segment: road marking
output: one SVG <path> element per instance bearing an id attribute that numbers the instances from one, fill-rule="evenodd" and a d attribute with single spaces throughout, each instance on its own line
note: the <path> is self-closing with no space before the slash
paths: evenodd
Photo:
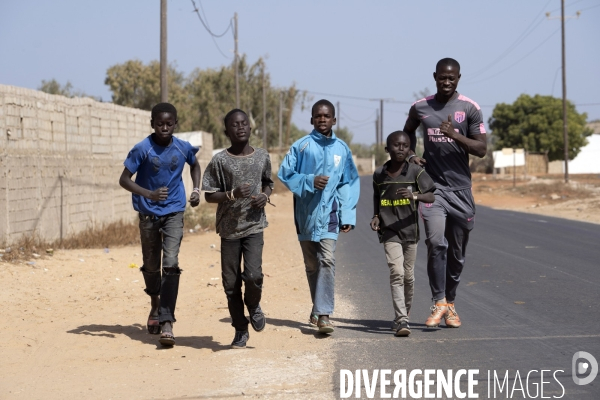
<path id="1" fill-rule="evenodd" d="M 600 338 L 600 335 L 566 335 L 544 336 L 513 337 L 484 337 L 476 338 L 472 337 L 458 338 L 445 338 L 415 339 L 413 334 L 408 340 L 412 343 L 417 342 L 443 342 L 480 341 L 501 340 L 499 341 L 518 340 L 533 340 L 556 339 L 571 339 L 594 338 Z M 398 341 L 398 339 L 390 333 L 389 337 L 384 338 L 380 337 L 359 338 L 353 339 L 337 338 L 333 339 L 335 343 L 374 342 L 372 341 Z M 412 327 L 413 330 L 420 329 Z"/>

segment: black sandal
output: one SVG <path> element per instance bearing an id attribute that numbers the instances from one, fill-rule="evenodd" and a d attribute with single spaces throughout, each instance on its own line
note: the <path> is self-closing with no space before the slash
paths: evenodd
<path id="1" fill-rule="evenodd" d="M 153 334 L 160 334 L 161 332 L 161 327 L 159 321 L 159 316 L 157 316 L 149 315 L 147 323 L 147 327 L 148 333 Z"/>
<path id="2" fill-rule="evenodd" d="M 159 339 L 159 342 L 164 346 L 174 346 L 175 344 L 175 338 L 173 332 L 172 333 L 173 322 L 166 321 L 162 323 L 161 322 L 161 327 L 162 333 Z M 171 327 L 171 330 L 169 330 L 165 331 L 162 327 L 165 323 L 169 323 Z"/>
<path id="3" fill-rule="evenodd" d="M 160 343 L 165 346 L 174 346 L 175 344 L 175 338 L 172 332 L 163 332 L 159 340 Z"/>

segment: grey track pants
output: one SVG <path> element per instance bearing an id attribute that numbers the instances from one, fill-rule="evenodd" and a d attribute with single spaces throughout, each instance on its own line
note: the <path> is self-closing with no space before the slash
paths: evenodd
<path id="1" fill-rule="evenodd" d="M 384 243 L 384 247 L 387 261 L 390 272 L 390 285 L 394 310 L 394 321 L 398 323 L 404 321 L 408 322 L 408 315 L 410 311 L 414 294 L 414 266 L 416 257 L 417 243 L 402 243 L 388 241 Z"/>
<path id="2" fill-rule="evenodd" d="M 433 301 L 442 300 L 445 296 L 447 302 L 454 302 L 464 263 L 469 234 L 474 225 L 475 211 L 475 205 L 471 189 L 467 189 L 456 191 L 444 191 L 437 189 L 435 193 L 435 202 L 430 204 L 420 202 L 419 209 L 424 223 L 428 256 L 427 261 L 427 269 Z"/>

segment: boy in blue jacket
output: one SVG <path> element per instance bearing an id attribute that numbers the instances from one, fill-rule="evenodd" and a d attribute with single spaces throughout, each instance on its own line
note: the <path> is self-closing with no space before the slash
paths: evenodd
<path id="1" fill-rule="evenodd" d="M 333 326 L 328 318 L 334 311 L 335 263 L 334 252 L 339 232 L 349 232 L 356 224 L 356 208 L 360 190 L 358 173 L 349 148 L 341 139 L 337 138 L 332 129 L 336 122 L 334 105 L 327 100 L 319 100 L 312 107 L 311 123 L 314 127 L 312 132 L 294 143 L 283 160 L 278 173 L 279 180 L 294 194 L 294 213 L 296 229 L 303 254 L 306 272 L 313 305 L 310 317 L 310 323 L 317 326 L 321 333 L 333 333 Z"/>

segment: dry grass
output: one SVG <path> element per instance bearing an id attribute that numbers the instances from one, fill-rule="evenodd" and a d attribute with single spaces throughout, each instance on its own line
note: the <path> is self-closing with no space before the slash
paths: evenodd
<path id="1" fill-rule="evenodd" d="M 4 243 L 0 244 L 0 261 L 11 262 L 17 262 L 28 261 L 51 256 L 56 249 L 112 248 L 133 245 L 139 245 L 140 241 L 139 228 L 137 222 L 129 222 L 119 221 L 95 228 L 90 228 L 64 239 L 51 242 L 43 240 L 36 234 L 25 235 L 9 246 Z M 192 230 L 196 232 L 215 230 L 215 221 L 216 205 L 203 202 L 201 206 L 195 209 L 188 208 L 184 214 L 184 235 Z"/>
<path id="2" fill-rule="evenodd" d="M 519 194 L 535 197 L 548 198 L 552 196 L 559 196 L 560 198 L 555 200 L 567 200 L 575 198 L 583 198 L 591 196 L 592 192 L 586 188 L 557 182 L 548 184 L 544 183 L 535 183 L 516 186 L 515 191 Z"/>
<path id="3" fill-rule="evenodd" d="M 194 208 L 188 207 L 184 214 L 184 231 L 189 232 L 190 230 L 199 231 L 209 231 L 215 229 L 216 215 L 217 204 L 202 201 L 199 207 Z"/>
<path id="4" fill-rule="evenodd" d="M 51 255 L 55 249 L 75 249 L 120 247 L 139 244 L 140 240 L 138 224 L 134 222 L 118 222 L 107 224 L 97 228 L 90 228 L 60 241 L 51 242 L 42 240 L 37 234 L 24 235 L 20 239 L 8 246 L 4 243 L 0 244 L 0 261 L 13 262 L 19 262 L 33 260 Z M 188 207 L 184 214 L 184 234 L 214 231 L 217 205 L 202 201 L 201 205 L 196 208 Z M 275 175 L 275 188 L 273 193 L 282 193 L 288 190 Z"/>

